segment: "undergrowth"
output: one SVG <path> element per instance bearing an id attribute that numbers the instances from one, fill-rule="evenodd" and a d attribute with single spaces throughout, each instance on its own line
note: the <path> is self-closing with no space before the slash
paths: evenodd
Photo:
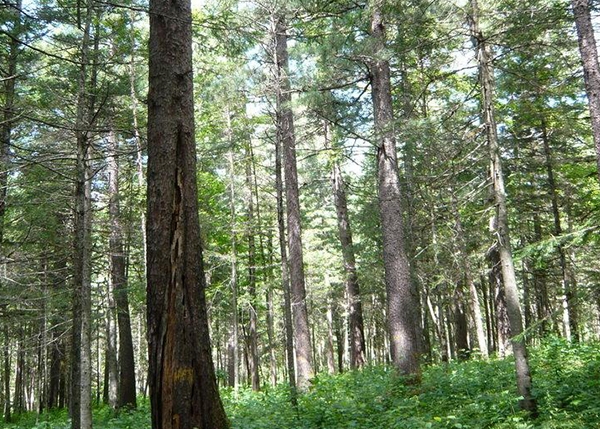
<path id="1" fill-rule="evenodd" d="M 425 367 L 421 384 L 408 385 L 390 370 L 382 367 L 370 367 L 363 370 L 331 376 L 322 374 L 316 377 L 309 392 L 299 397 L 297 409 L 291 406 L 289 400 L 289 389 L 284 385 L 265 389 L 258 393 L 243 389 L 236 392 L 226 389 L 221 392 L 233 429 L 439 429 L 443 428 L 500 429 L 571 429 L 600 428 L 600 343 L 572 344 L 553 338 L 531 352 L 531 364 L 535 395 L 539 403 L 540 417 L 533 421 L 519 411 L 514 376 L 514 365 L 511 359 L 474 360 L 464 363 L 455 362 Z M 106 406 L 94 409 L 94 427 L 98 429 L 150 429 L 149 407 L 147 401 L 143 401 L 137 411 L 121 413 L 117 418 Z M 69 429 L 69 422 L 65 411 L 55 411 L 41 416 L 23 415 L 13 424 L 0 426 L 9 429 L 26 428 Z"/>

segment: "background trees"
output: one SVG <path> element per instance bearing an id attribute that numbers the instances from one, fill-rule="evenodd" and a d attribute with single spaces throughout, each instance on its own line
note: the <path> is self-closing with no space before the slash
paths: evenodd
<path id="1" fill-rule="evenodd" d="M 508 353 L 510 304 L 488 223 L 498 203 L 490 192 L 488 138 L 481 112 L 479 69 L 469 24 L 470 8 L 458 2 L 286 2 L 285 15 L 280 2 L 205 2 L 192 15 L 194 89 L 197 190 L 189 189 L 198 205 L 205 264 L 206 304 L 217 384 L 258 388 L 286 380 L 305 389 L 316 374 L 393 362 L 408 374 L 424 363 Z M 135 406 L 135 394 L 148 394 L 145 305 L 146 249 L 158 256 L 155 233 L 145 236 L 146 124 L 147 10 L 141 2 L 121 5 L 41 2 L 3 6 L 0 39 L 2 132 L 0 194 L 2 277 L 0 283 L 2 398 L 5 420 L 26 410 L 66 407 L 80 395 L 70 389 L 79 362 L 78 326 L 89 332 L 90 388 L 87 399 Z M 535 347 L 550 334 L 585 342 L 600 336 L 597 250 L 599 197 L 595 153 L 573 14 L 562 1 L 482 1 L 481 41 L 489 48 L 488 64 L 494 68 L 496 96 L 486 102 L 494 110 L 510 240 L 523 332 L 516 340 Z M 401 255 L 405 298 L 395 304 L 389 299 L 386 256 Z M 89 329 L 79 323 L 75 294 L 85 277 Z M 409 317 L 391 338 L 388 324 L 398 306 L 407 309 Z M 390 239 L 384 220 L 386 204 L 392 205 L 398 222 Z M 381 166 L 387 162 L 395 193 L 388 196 L 377 187 L 386 183 Z M 386 109 L 395 115 L 381 115 L 381 72 L 385 68 Z M 296 157 L 298 197 L 293 195 L 294 170 L 284 163 Z M 293 117 L 294 145 L 282 147 Z M 84 224 L 87 239 L 74 242 Z M 75 269 L 87 257 L 87 273 Z M 408 349 L 393 345 L 409 339 Z"/>

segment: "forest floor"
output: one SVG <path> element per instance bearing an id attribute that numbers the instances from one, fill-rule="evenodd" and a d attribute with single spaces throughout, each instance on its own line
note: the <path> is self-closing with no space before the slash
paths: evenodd
<path id="1" fill-rule="evenodd" d="M 539 403 L 540 416 L 536 421 L 528 420 L 518 409 L 518 398 L 515 390 L 514 367 L 511 359 L 475 360 L 428 366 L 424 368 L 422 383 L 417 386 L 408 386 L 387 369 L 380 367 L 371 367 L 360 371 L 331 376 L 321 374 L 315 379 L 310 392 L 300 397 L 297 409 L 291 406 L 288 399 L 288 390 L 284 385 L 257 393 L 247 390 L 233 391 L 223 390 L 222 394 L 227 412 L 235 429 L 352 429 L 498 428 L 540 428 L 573 429 L 600 428 L 600 343 L 588 343 L 572 345 L 560 340 L 549 340 L 544 345 L 531 349 L 531 362 L 534 391 Z M 113 416 L 107 406 L 94 409 L 94 428 L 99 429 L 150 429 L 149 407 L 147 401 L 136 411 Z M 23 414 L 15 424 L 0 426 L 6 428 L 69 429 L 69 423 L 65 411 L 59 411 L 39 416 Z"/>

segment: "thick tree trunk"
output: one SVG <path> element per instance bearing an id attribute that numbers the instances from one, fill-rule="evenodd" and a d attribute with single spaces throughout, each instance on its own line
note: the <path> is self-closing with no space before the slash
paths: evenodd
<path id="1" fill-rule="evenodd" d="M 287 26 L 283 12 L 275 16 L 276 59 L 277 71 L 277 138 L 281 141 L 285 166 L 285 186 L 287 217 L 287 225 L 289 256 L 289 274 L 294 331 L 297 386 L 299 390 L 304 391 L 308 389 L 313 373 L 312 350 L 309 328 L 306 298 L 303 255 L 301 233 L 300 210 L 295 136 L 293 114 L 291 106 L 292 101 L 289 75 L 287 43 Z"/>
<path id="2" fill-rule="evenodd" d="M 350 368 L 355 369 L 364 366 L 365 362 L 365 346 L 362 307 L 360 293 L 352 235 L 347 206 L 346 188 L 338 162 L 333 162 L 332 170 L 332 176 L 334 200 L 337 215 L 338 231 L 344 264 L 345 276 L 344 280 L 348 303 L 349 334 L 350 352 Z M 327 128 L 325 133 L 327 138 L 328 133 Z"/>
<path id="3" fill-rule="evenodd" d="M 223 429 L 229 426 L 218 391 L 211 351 L 205 297 L 205 282 L 199 226 L 194 131 L 191 8 L 189 0 L 174 2 L 163 0 L 150 0 L 150 15 L 148 120 L 147 257 L 147 306 L 149 353 L 149 378 L 152 425 L 153 429 L 195 428 L 200 429 Z"/>
<path id="4" fill-rule="evenodd" d="M 373 0 L 372 5 L 371 35 L 374 45 L 374 58 L 371 63 L 372 93 L 375 127 L 378 148 L 377 152 L 379 201 L 383 239 L 383 253 L 387 299 L 387 312 L 392 362 L 402 374 L 419 376 L 420 372 L 420 315 L 418 293 L 411 280 L 409 263 L 405 249 L 401 202 L 401 194 L 394 131 L 389 62 L 383 58 L 385 43 L 385 31 L 382 12 L 383 0 Z"/>
<path id="5" fill-rule="evenodd" d="M 585 87 L 588 98 L 593 138 L 597 157 L 598 179 L 600 182 L 600 65 L 598 59 L 598 55 L 591 16 L 590 6 L 591 2 L 588 0 L 571 0 L 577 32 L 579 49 L 583 66 Z"/>
<path id="6" fill-rule="evenodd" d="M 490 170 L 496 214 L 496 219 L 493 234 L 497 239 L 496 244 L 500 259 L 505 298 L 510 325 L 512 349 L 515 359 L 517 386 L 519 393 L 523 398 L 520 402 L 521 407 L 533 416 L 537 416 L 537 403 L 531 392 L 532 385 L 525 341 L 523 337 L 523 327 L 516 278 L 514 269 L 508 224 L 508 215 L 504 182 L 496 125 L 494 107 L 494 81 L 491 49 L 479 27 L 479 14 L 477 0 L 472 0 L 472 35 L 477 44 L 477 49 L 482 106 L 482 118 L 485 125 L 491 166 Z"/>

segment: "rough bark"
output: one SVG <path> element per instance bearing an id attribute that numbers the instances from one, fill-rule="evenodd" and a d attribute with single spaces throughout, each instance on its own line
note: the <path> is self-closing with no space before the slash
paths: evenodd
<path id="1" fill-rule="evenodd" d="M 345 275 L 344 282 L 348 303 L 348 307 L 350 355 L 350 368 L 355 369 L 364 366 L 365 362 L 365 351 L 364 328 L 360 291 L 356 266 L 356 262 L 350 222 L 348 213 L 346 193 L 346 188 L 338 162 L 334 162 L 332 168 L 332 177 L 334 200 L 334 204 L 336 209 L 339 239 L 341 244 Z"/>
<path id="2" fill-rule="evenodd" d="M 200 429 L 221 429 L 229 426 L 218 391 L 211 353 L 205 296 L 205 283 L 198 213 L 194 132 L 191 8 L 190 1 L 151 0 L 150 9 L 148 123 L 147 254 L 147 308 L 149 351 L 149 381 L 152 425 L 153 429 L 195 428 Z"/>
<path id="3" fill-rule="evenodd" d="M 591 2 L 588 0 L 571 0 L 571 5 L 573 10 L 577 32 L 579 49 L 583 66 L 585 87 L 588 99 L 593 138 L 595 146 L 597 158 L 598 179 L 600 182 L 600 65 L 598 59 L 598 55 L 591 16 L 590 6 Z"/>
<path id="4" fill-rule="evenodd" d="M 372 96 L 376 136 L 378 148 L 377 154 L 379 202 L 383 239 L 383 253 L 387 299 L 387 314 L 390 339 L 391 359 L 401 374 L 418 376 L 420 372 L 420 342 L 419 321 L 420 315 L 418 294 L 411 280 L 409 263 L 405 249 L 403 224 L 402 219 L 401 194 L 394 131 L 393 126 L 394 120 L 392 104 L 389 62 L 384 58 L 385 30 L 382 11 L 383 0 L 372 0 L 371 35 L 373 43 L 374 57 L 371 63 Z"/>
<path id="5" fill-rule="evenodd" d="M 289 255 L 289 274 L 294 331 L 297 384 L 298 389 L 304 391 L 308 389 L 310 380 L 313 376 L 312 348 L 308 322 L 301 229 L 298 178 L 296 156 L 296 148 L 293 113 L 291 106 L 291 92 L 289 76 L 287 41 L 287 26 L 284 14 L 280 12 L 275 18 L 275 23 L 277 83 L 277 138 L 281 140 L 285 169 L 285 187 L 287 218 L 287 232 Z"/>
<path id="6" fill-rule="evenodd" d="M 493 233 L 495 239 L 501 265 L 502 277 L 507 310 L 510 326 L 512 347 L 515 360 L 517 385 L 519 393 L 523 398 L 520 402 L 520 406 L 532 416 L 537 416 L 537 403 L 532 394 L 532 384 L 525 341 L 523 337 L 523 326 L 511 246 L 505 188 L 496 125 L 494 107 L 494 78 L 491 49 L 479 27 L 479 13 L 477 0 L 472 0 L 472 35 L 476 43 L 481 91 L 482 119 L 485 126 L 491 166 L 490 170 L 496 217 Z"/>

